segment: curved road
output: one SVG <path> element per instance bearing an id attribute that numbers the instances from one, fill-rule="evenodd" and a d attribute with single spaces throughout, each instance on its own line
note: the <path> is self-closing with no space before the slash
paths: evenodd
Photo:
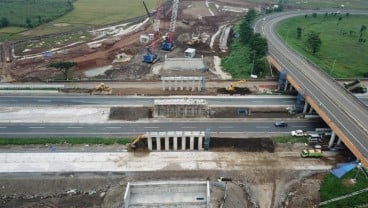
<path id="1" fill-rule="evenodd" d="M 343 139 L 347 145 L 366 166 L 368 166 L 368 108 L 355 97 L 327 75 L 301 56 L 296 54 L 293 50 L 287 47 L 274 32 L 278 23 L 285 19 L 314 12 L 323 13 L 327 11 L 299 11 L 295 12 L 281 13 L 267 16 L 265 20 L 261 19 L 256 22 L 255 26 L 255 30 L 263 35 L 268 39 L 269 45 L 269 51 L 272 56 L 276 58 L 279 63 L 287 72 L 300 86 L 305 97 L 309 97 L 318 105 L 319 109 L 327 115 L 328 119 L 324 119 L 329 126 L 335 126 L 342 131 L 336 132 L 338 136 L 348 138 L 348 141 Z M 351 14 L 368 14 L 368 11 L 347 11 Z"/>

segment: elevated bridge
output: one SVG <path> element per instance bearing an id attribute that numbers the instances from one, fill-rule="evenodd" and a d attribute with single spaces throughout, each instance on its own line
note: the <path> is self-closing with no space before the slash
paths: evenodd
<path id="1" fill-rule="evenodd" d="M 275 28 L 278 23 L 283 20 L 289 18 L 310 13 L 316 12 L 316 11 L 301 11 L 296 12 L 292 12 L 273 14 L 257 21 L 254 27 L 256 32 L 259 32 L 267 38 L 269 42 L 269 49 L 270 55 L 268 59 L 273 66 L 278 70 L 286 74 L 286 78 L 300 94 L 304 97 L 306 102 L 310 104 L 313 109 L 319 114 L 329 127 L 334 131 L 333 136 L 336 134 L 364 165 L 368 167 L 368 107 L 366 106 L 348 91 L 329 76 L 314 65 L 285 45 L 275 33 Z M 368 11 L 346 11 L 352 14 L 368 14 Z M 327 11 L 317 11 L 320 13 L 324 13 Z"/>

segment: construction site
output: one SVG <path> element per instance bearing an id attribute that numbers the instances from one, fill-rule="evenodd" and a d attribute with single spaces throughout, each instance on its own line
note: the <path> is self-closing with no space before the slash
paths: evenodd
<path id="1" fill-rule="evenodd" d="M 0 151 L 5 153 L 6 157 L 0 161 L 0 207 L 101 207 L 105 208 L 174 207 L 232 208 L 237 207 L 317 207 L 320 201 L 319 189 L 326 173 L 337 164 L 349 161 L 353 157 L 349 151 L 331 151 L 324 153 L 323 157 L 303 158 L 299 155 L 306 147 L 307 143 L 278 143 L 272 139 L 273 133 L 261 130 L 254 134 L 246 132 L 234 134 L 211 131 L 208 127 L 200 131 L 190 131 L 191 126 L 185 126 L 188 130 L 159 130 L 155 125 L 142 128 L 132 127 L 135 132 L 146 131 L 135 135 L 129 144 L 95 145 L 91 144 L 75 145 L 64 143 L 52 145 L 14 145 L 0 146 Z M 103 105 L 43 106 L 2 107 L 0 122 L 19 123 L 26 118 L 29 123 L 83 123 L 90 125 L 99 123 L 114 124 L 158 123 L 164 120 L 180 127 L 180 120 L 187 119 L 194 121 L 204 120 L 215 123 L 218 119 L 242 121 L 249 119 L 260 123 L 279 118 L 301 119 L 289 110 L 295 103 L 278 106 L 247 103 L 237 106 L 210 105 L 206 99 L 181 97 L 170 98 L 164 97 L 170 95 L 231 95 L 270 94 L 280 88 L 273 76 L 265 81 L 235 80 L 221 69 L 221 58 L 229 54 L 234 25 L 250 8 L 261 9 L 266 4 L 232 0 L 218 0 L 210 5 L 208 1 L 198 0 L 160 1 L 158 8 L 148 8 L 144 1 L 141 8 L 148 14 L 131 22 L 88 30 L 90 37 L 82 37 L 88 40 L 41 50 L 48 37 L 39 37 L 21 41 L 0 44 L 0 82 L 8 83 L 35 82 L 47 82 L 57 94 L 138 96 L 162 96 L 152 99 L 152 104 L 130 105 Z M 49 64 L 62 61 L 77 63 L 65 77 L 60 70 L 50 67 Z M 364 88 L 357 81 L 345 84 L 345 88 Z M 123 127 L 119 126 L 108 126 L 110 133 Z M 11 86 L 15 89 L 30 88 L 25 85 Z M 32 155 L 16 156 L 25 151 Z M 220 124 L 220 129 L 233 128 Z M 46 128 L 32 125 L 33 129 Z M 13 161 L 20 165 L 8 165 Z M 68 33 L 60 36 L 67 39 Z M 244 129 L 250 123 L 244 122 Z M 84 127 L 68 126 L 75 129 Z M 48 118 L 44 121 L 40 114 Z"/>

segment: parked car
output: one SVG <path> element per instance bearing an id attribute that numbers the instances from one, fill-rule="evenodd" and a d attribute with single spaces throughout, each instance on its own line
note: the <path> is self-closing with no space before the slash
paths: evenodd
<path id="1" fill-rule="evenodd" d="M 283 121 L 278 121 L 276 122 L 275 122 L 274 126 L 277 127 L 287 127 L 287 123 Z"/>
<path id="2" fill-rule="evenodd" d="M 297 137 L 304 136 L 308 135 L 302 130 L 295 130 L 291 131 L 291 136 L 296 136 Z"/>

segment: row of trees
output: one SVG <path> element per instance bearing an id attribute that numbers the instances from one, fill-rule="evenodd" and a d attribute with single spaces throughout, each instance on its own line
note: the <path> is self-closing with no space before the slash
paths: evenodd
<path id="1" fill-rule="evenodd" d="M 252 25 L 252 23 L 256 17 L 256 12 L 254 9 L 250 9 L 246 15 L 241 23 L 239 28 L 240 38 L 240 43 L 245 45 L 249 47 L 250 49 L 250 53 L 248 54 L 248 58 L 252 63 L 252 68 L 251 73 L 258 74 L 256 75 L 261 75 L 267 68 L 267 66 L 265 60 L 265 56 L 268 50 L 268 47 L 267 40 L 264 38 L 258 33 L 254 33 Z"/>
<path id="2" fill-rule="evenodd" d="M 2 17 L 0 20 L 0 28 L 6 27 L 10 25 L 8 24 L 10 24 L 8 19 L 6 17 Z"/>

